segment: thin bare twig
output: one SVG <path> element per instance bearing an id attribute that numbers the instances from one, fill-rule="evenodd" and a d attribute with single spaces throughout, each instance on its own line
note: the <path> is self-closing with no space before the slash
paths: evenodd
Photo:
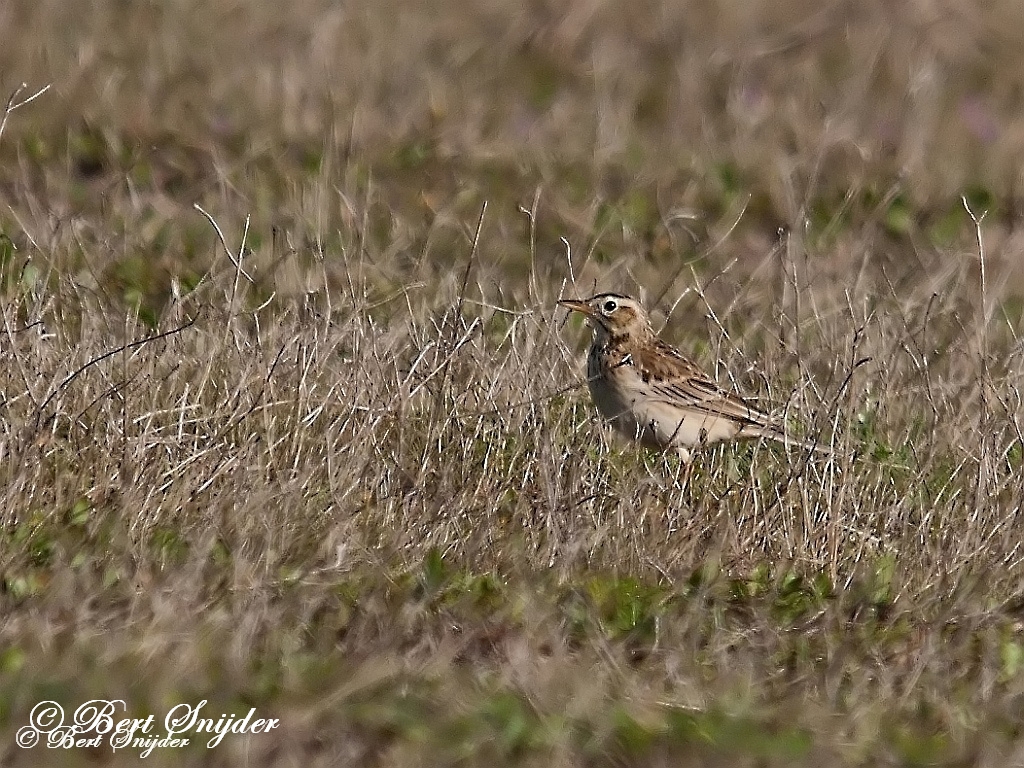
<path id="1" fill-rule="evenodd" d="M 91 360 L 67 376 L 42 403 L 37 409 L 34 427 L 34 433 L 38 433 L 41 423 L 43 413 L 56 396 L 81 374 L 90 368 L 119 353 L 142 346 L 149 343 L 174 336 L 195 325 L 198 315 L 184 324 L 173 329 L 125 344 L 119 346 Z"/>
<path id="2" fill-rule="evenodd" d="M 17 100 L 22 91 L 28 87 L 26 83 L 22 83 L 12 94 L 8 100 L 2 117 L 0 117 L 0 140 L 2 138 L 9 116 L 16 110 L 32 102 L 50 89 L 51 85 L 47 84 L 29 96 L 19 101 Z"/>

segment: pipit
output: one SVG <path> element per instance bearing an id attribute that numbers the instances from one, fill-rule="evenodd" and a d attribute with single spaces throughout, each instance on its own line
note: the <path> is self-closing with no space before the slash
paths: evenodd
<path id="1" fill-rule="evenodd" d="M 587 381 L 592 398 L 599 412 L 622 434 L 652 448 L 676 450 L 685 464 L 691 457 L 691 449 L 725 440 L 768 438 L 796 447 L 824 451 L 830 450 L 816 443 L 791 438 L 770 416 L 751 405 L 741 397 L 720 387 L 695 364 L 655 335 L 646 312 L 637 300 L 620 294 L 602 293 L 585 300 L 562 300 L 558 303 L 585 316 L 595 332 L 587 361 Z"/>

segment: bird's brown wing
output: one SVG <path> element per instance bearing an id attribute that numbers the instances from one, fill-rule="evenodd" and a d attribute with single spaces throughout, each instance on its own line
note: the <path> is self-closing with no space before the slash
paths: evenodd
<path id="1" fill-rule="evenodd" d="M 751 405 L 738 395 L 722 388 L 702 371 L 699 367 L 667 344 L 658 340 L 654 345 L 639 347 L 630 352 L 632 362 L 641 378 L 647 383 L 653 395 L 673 404 L 694 409 L 712 415 L 736 419 L 740 424 L 772 429 L 772 423 L 769 416 Z"/>

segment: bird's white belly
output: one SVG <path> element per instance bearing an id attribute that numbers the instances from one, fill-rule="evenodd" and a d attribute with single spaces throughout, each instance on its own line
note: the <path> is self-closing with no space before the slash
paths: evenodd
<path id="1" fill-rule="evenodd" d="M 733 420 L 685 408 L 657 400 L 649 400 L 642 396 L 624 395 L 616 392 L 602 382 L 592 380 L 590 388 L 593 399 L 602 415 L 621 433 L 650 447 L 663 448 L 674 447 L 691 447 L 733 438 L 739 432 L 739 425 Z"/>

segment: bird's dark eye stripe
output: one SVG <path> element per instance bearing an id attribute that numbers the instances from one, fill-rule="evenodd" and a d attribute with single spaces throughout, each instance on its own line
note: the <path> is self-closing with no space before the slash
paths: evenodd
<path id="1" fill-rule="evenodd" d="M 604 305 L 603 308 L 605 312 L 613 312 L 617 307 L 617 303 L 613 300 L 607 300 Z"/>

